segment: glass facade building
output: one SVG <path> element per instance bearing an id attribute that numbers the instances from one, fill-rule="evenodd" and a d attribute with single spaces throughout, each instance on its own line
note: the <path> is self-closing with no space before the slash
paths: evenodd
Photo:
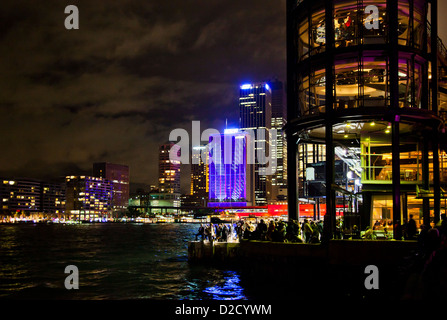
<path id="1" fill-rule="evenodd" d="M 224 134 L 211 134 L 208 146 L 209 158 L 209 206 L 252 205 L 253 197 L 254 177 L 252 168 L 247 161 L 247 147 L 249 144 L 249 134 L 236 130 L 226 130 Z"/>
<path id="2" fill-rule="evenodd" d="M 267 142 L 265 137 L 269 137 L 269 132 L 271 128 L 272 114 L 272 90 L 267 82 L 260 82 L 262 83 L 244 84 L 240 86 L 239 107 L 240 113 L 239 122 L 239 126 L 242 131 L 247 131 L 256 132 L 254 142 L 255 150 L 268 150 L 269 139 Z M 271 198 L 272 190 L 272 183 L 271 176 L 261 174 L 263 165 L 265 158 L 258 157 L 256 163 L 252 164 L 254 166 L 255 182 L 255 205 L 260 206 L 267 205 L 267 200 Z M 264 133 L 264 136 L 257 135 L 262 129 Z"/>
<path id="3" fill-rule="evenodd" d="M 369 226 L 398 238 L 393 232 L 394 226 L 402 224 L 412 215 L 418 224 L 436 223 L 446 210 L 445 184 L 447 177 L 445 142 L 446 85 L 445 80 L 446 50 L 437 36 L 437 0 L 376 0 L 288 1 L 287 5 L 288 115 L 286 128 L 288 148 L 289 215 L 293 220 L 300 216 L 299 199 L 315 204 L 315 211 L 325 212 L 327 231 L 334 232 L 338 218 L 344 218 L 345 228 L 350 229 L 354 224 L 364 229 Z M 373 6 L 377 14 L 369 10 Z"/>

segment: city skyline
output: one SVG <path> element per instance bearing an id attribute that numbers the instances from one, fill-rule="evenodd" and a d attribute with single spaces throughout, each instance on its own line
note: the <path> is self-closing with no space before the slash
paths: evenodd
<path id="1" fill-rule="evenodd" d="M 69 174 L 88 174 L 94 162 L 123 163 L 132 168 L 130 182 L 135 183 L 155 184 L 158 173 L 158 145 L 167 140 L 171 131 L 176 128 L 183 128 L 189 131 L 193 120 L 201 121 L 203 128 L 215 128 L 222 132 L 226 125 L 238 127 L 238 101 L 239 87 L 242 83 L 265 81 L 275 77 L 286 83 L 285 1 L 226 1 L 198 2 L 194 5 L 172 0 L 162 3 L 119 1 L 113 3 L 99 2 L 75 1 L 80 13 L 80 30 L 65 30 L 64 25 L 66 3 L 48 1 L 36 7 L 21 1 L 2 1 L 0 16 L 0 103 L 0 145 L 3 155 L 0 159 L 0 175 L 46 179 Z M 189 165 L 182 165 L 182 193 L 189 190 Z M 447 42 L 447 21 L 439 19 L 439 37 Z M 439 1 L 439 13 L 447 11 L 447 3 Z"/>
<path id="2" fill-rule="evenodd" d="M 117 1 L 113 3 L 78 1 L 71 3 L 79 7 L 80 30 L 66 30 L 64 24 L 66 3 L 47 1 L 38 7 L 17 2 L 4 1 L 0 15 L 0 71 L 3 75 L 0 85 L 0 120 L 1 134 L 0 145 L 4 155 L 0 161 L 0 175 L 34 177 L 40 179 L 69 174 L 87 174 L 94 162 L 126 163 L 131 169 L 130 182 L 151 184 L 158 180 L 158 146 L 168 139 L 170 132 L 176 128 L 191 129 L 191 120 L 201 121 L 203 128 L 214 128 L 222 132 L 227 126 L 237 126 L 239 113 L 238 102 L 239 85 L 247 81 L 262 81 L 276 77 L 285 81 L 285 1 L 250 1 L 238 2 L 218 1 L 189 4 L 171 0 L 166 3 Z M 189 188 L 189 165 L 183 165 L 182 191 L 186 193 Z"/>

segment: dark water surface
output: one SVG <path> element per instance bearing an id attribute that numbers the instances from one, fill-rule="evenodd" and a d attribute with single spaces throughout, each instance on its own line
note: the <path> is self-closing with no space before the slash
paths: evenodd
<path id="1" fill-rule="evenodd" d="M 198 224 L 115 224 L 82 224 L 78 225 L 42 224 L 0 225 L 0 298 L 29 299 L 74 299 L 78 300 L 91 299 L 186 299 L 190 300 L 207 299 L 250 299 L 241 285 L 239 272 L 232 270 L 218 269 L 207 266 L 192 266 L 188 263 L 187 254 L 188 241 L 193 240 L 198 228 Z M 67 290 L 63 284 L 67 276 L 64 272 L 67 265 L 76 265 L 79 270 L 79 290 Z"/>

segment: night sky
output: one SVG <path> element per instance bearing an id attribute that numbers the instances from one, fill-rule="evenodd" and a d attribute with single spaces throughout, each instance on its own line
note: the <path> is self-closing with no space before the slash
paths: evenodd
<path id="1" fill-rule="evenodd" d="M 168 140 L 170 131 L 177 128 L 190 129 L 192 120 L 201 121 L 202 130 L 209 128 L 223 130 L 227 119 L 229 127 L 238 125 L 238 85 L 246 81 L 259 81 L 277 78 L 284 81 L 286 76 L 285 0 L 108 0 L 75 1 L 71 0 L 47 0 L 41 1 L 1 0 L 0 8 L 0 175 L 10 177 L 55 178 L 71 174 L 90 173 L 93 162 L 104 161 L 129 165 L 132 183 L 156 184 L 158 180 L 158 145 Z M 64 8 L 71 4 L 77 5 L 80 13 L 80 30 L 66 30 Z M 189 189 L 189 166 L 183 165 L 183 192 Z M 447 43 L 447 27 L 444 20 L 439 26 L 441 36 Z M 440 13 L 447 12 L 447 1 L 439 1 Z"/>

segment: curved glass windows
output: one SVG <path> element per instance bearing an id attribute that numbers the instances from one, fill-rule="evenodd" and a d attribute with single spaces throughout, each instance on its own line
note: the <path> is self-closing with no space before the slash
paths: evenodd
<path id="1" fill-rule="evenodd" d="M 364 51 L 360 53 L 336 55 L 334 66 L 334 109 L 339 110 L 366 107 L 388 107 L 390 102 L 389 81 L 389 61 L 385 53 L 380 51 Z M 399 85 L 399 108 L 421 108 L 422 87 L 423 59 L 416 55 L 402 52 L 399 55 L 399 67 L 398 71 Z M 301 115 L 315 115 L 325 111 L 325 103 L 326 85 L 325 68 L 313 66 L 305 71 L 301 72 L 298 81 L 299 85 L 298 96 Z"/>
<path id="2" fill-rule="evenodd" d="M 312 54 L 316 54 L 324 51 L 325 46 L 326 42 L 325 29 L 325 11 L 320 9 L 319 11 L 312 13 L 311 20 L 311 42 Z"/>
<path id="3" fill-rule="evenodd" d="M 357 57 L 350 57 L 352 58 L 347 58 L 336 60 L 335 65 L 335 102 L 334 109 L 338 110 L 342 109 L 353 108 L 357 108 L 359 105 L 359 98 L 361 95 L 359 83 L 359 72 L 361 72 L 358 68 L 358 62 Z"/>
<path id="4" fill-rule="evenodd" d="M 299 107 L 302 115 L 314 115 L 319 114 L 325 112 L 325 86 L 326 84 L 325 69 L 321 68 L 316 69 L 312 68 L 309 73 L 303 73 L 298 81 L 299 85 L 298 91 Z"/>
<path id="5" fill-rule="evenodd" d="M 297 44 L 298 50 L 298 56 L 300 60 L 305 58 L 308 57 L 309 51 L 309 24 L 307 19 L 304 19 L 298 26 L 298 40 Z"/>
<path id="6" fill-rule="evenodd" d="M 314 8 L 310 5 L 302 9 L 307 11 L 300 20 L 298 24 L 298 56 L 300 61 L 310 56 L 323 52 L 326 44 L 326 22 L 333 26 L 334 44 L 336 48 L 340 48 L 358 45 L 384 44 L 388 43 L 388 31 L 389 19 L 393 19 L 393 17 L 389 17 L 387 9 L 387 0 L 365 0 L 361 1 L 353 0 L 334 0 L 334 7 L 333 18 L 328 23 L 325 19 L 325 10 L 320 6 Z M 425 1 L 413 0 L 398 0 L 398 45 L 409 46 L 422 50 L 426 12 Z M 373 19 L 377 20 L 375 26 L 371 27 Z M 377 8 L 376 12 L 369 8 Z"/>
<path id="7" fill-rule="evenodd" d="M 364 52 L 362 56 L 340 57 L 336 59 L 335 68 L 335 103 L 334 107 L 336 110 L 363 107 L 386 107 L 389 101 L 388 84 L 388 74 L 387 70 L 388 62 L 387 58 L 383 53 L 377 52 Z"/>
<path id="8" fill-rule="evenodd" d="M 399 0 L 398 5 L 398 29 L 399 45 L 410 46 L 420 49 L 422 48 L 424 26 L 424 22 L 423 17 L 426 17 L 425 1 L 421 1 L 417 0 L 413 1 L 403 0 Z"/>
<path id="9" fill-rule="evenodd" d="M 399 82 L 399 107 L 416 108 L 421 108 L 422 79 L 422 61 L 417 58 L 417 56 L 404 53 L 400 53 L 399 58 L 399 68 L 398 72 Z"/>
<path id="10" fill-rule="evenodd" d="M 335 46 L 338 47 L 344 47 L 357 44 L 358 34 L 358 12 L 356 4 L 353 6 L 346 3 L 346 1 L 339 1 L 334 2 L 334 19 L 333 24 L 334 28 Z"/>
<path id="11" fill-rule="evenodd" d="M 310 55 L 318 54 L 324 51 L 326 42 L 325 31 L 325 12 L 323 7 L 319 9 L 315 9 L 312 13 L 308 13 L 298 24 L 298 41 L 297 45 L 298 49 L 298 57 L 300 61 L 306 58 Z"/>
<path id="12" fill-rule="evenodd" d="M 412 28 L 411 27 L 410 14 L 410 10 L 411 10 L 409 1 L 399 1 L 398 8 L 398 41 L 399 45 L 406 45 L 409 43 L 411 35 Z"/>
<path id="13" fill-rule="evenodd" d="M 412 35 L 413 35 L 412 42 L 414 47 L 420 49 L 422 49 L 423 45 L 424 25 L 424 20 L 426 15 L 425 2 L 421 1 L 414 1 L 413 11 L 413 15 L 410 15 L 410 19 L 412 17 L 413 20 L 412 25 L 413 30 Z"/>

